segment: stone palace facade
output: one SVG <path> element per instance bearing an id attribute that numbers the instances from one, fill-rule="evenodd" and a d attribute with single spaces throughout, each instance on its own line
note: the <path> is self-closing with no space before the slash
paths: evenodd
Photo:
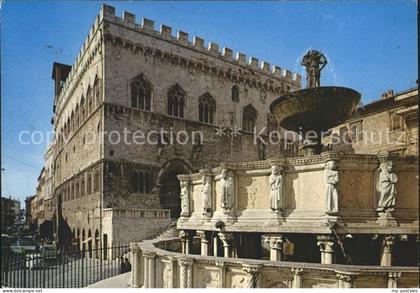
<path id="1" fill-rule="evenodd" d="M 225 48 L 220 53 L 219 44 L 213 43 L 205 44 L 203 39 L 196 37 L 190 42 L 188 33 L 180 31 L 174 36 L 170 27 L 163 25 L 157 31 L 153 21 L 142 18 L 142 24 L 137 24 L 134 14 L 125 11 L 122 18 L 116 16 L 114 7 L 104 5 L 96 19 L 80 52 L 72 66 L 54 63 L 52 76 L 55 81 L 55 94 L 53 123 L 56 136 L 53 148 L 54 174 L 54 194 L 56 201 L 57 238 L 63 246 L 72 245 L 87 249 L 144 239 L 154 235 L 180 215 L 180 204 L 178 175 L 192 173 L 204 168 L 216 167 L 220 162 L 237 162 L 243 159 L 256 160 L 289 152 L 279 146 L 267 146 L 253 143 L 253 128 L 261 129 L 273 122 L 268 108 L 270 102 L 280 94 L 300 88 L 300 76 L 264 62 L 260 64 L 256 58 L 248 58 L 240 52 L 235 57 L 231 49 Z M 133 134 L 140 131 L 153 142 L 140 144 L 115 140 L 118 135 Z M 240 129 L 240 135 L 217 136 L 217 127 Z M 182 132 L 190 139 L 189 144 L 171 143 L 173 134 Z M 161 130 L 166 132 L 159 136 Z M 200 132 L 201 136 L 193 135 Z"/>

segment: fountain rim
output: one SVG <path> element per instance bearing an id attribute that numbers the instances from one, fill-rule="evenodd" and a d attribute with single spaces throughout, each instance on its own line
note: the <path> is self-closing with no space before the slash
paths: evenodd
<path id="1" fill-rule="evenodd" d="M 288 101 L 292 99 L 299 93 L 310 91 L 318 91 L 326 89 L 335 89 L 346 90 L 354 93 L 361 97 L 361 93 L 351 88 L 339 86 L 322 86 L 318 87 L 306 88 L 291 92 L 285 95 L 280 96 L 275 99 L 275 100 L 271 102 L 270 106 L 269 106 L 271 114 L 275 114 L 274 109 L 280 104 L 284 102 Z"/>

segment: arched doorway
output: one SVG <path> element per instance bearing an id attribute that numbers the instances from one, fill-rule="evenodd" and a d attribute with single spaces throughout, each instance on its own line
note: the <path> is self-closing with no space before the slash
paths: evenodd
<path id="1" fill-rule="evenodd" d="M 181 210 L 180 203 L 180 183 L 176 175 L 183 174 L 191 174 L 191 168 L 183 161 L 179 159 L 175 159 L 167 162 L 163 165 L 160 171 L 158 176 L 159 196 L 160 204 L 161 208 L 170 210 L 171 218 L 179 218 Z"/>

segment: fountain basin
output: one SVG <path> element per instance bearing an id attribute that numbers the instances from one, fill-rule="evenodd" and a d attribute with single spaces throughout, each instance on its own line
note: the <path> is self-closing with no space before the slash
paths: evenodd
<path id="1" fill-rule="evenodd" d="M 305 132 L 312 130 L 318 133 L 329 129 L 343 122 L 350 117 L 355 110 L 360 101 L 361 97 L 360 93 L 352 89 L 344 87 L 327 86 L 316 87 L 299 90 L 278 98 L 271 103 L 270 108 L 271 113 L 275 115 L 277 121 L 280 126 L 288 130 Z"/>

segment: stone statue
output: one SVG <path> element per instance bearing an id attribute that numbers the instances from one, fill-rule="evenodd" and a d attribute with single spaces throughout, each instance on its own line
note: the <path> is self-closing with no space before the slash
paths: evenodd
<path id="1" fill-rule="evenodd" d="M 379 169 L 379 193 L 380 195 L 378 203 L 378 211 L 384 211 L 388 210 L 392 211 L 395 205 L 396 189 L 395 184 L 397 183 L 398 179 L 396 175 L 393 171 L 393 164 L 391 160 L 386 162 L 382 163 Z"/>
<path id="2" fill-rule="evenodd" d="M 181 199 L 181 216 L 188 217 L 190 214 L 190 197 L 189 182 L 187 181 L 181 181 L 180 185 L 181 187 L 180 197 Z"/>
<path id="3" fill-rule="evenodd" d="M 234 191 L 234 177 L 232 171 L 228 171 L 227 169 L 223 169 L 222 171 L 221 186 L 222 184 L 221 205 L 222 209 L 227 210 L 229 210 L 233 208 Z"/>
<path id="4" fill-rule="evenodd" d="M 203 214 L 206 215 L 210 213 L 211 213 L 211 177 L 209 176 L 204 176 L 203 179 L 203 187 L 201 192 L 203 200 Z"/>
<path id="5" fill-rule="evenodd" d="M 327 59 L 326 58 L 321 52 L 314 50 L 309 50 L 305 55 L 302 60 L 302 61 L 301 65 L 306 67 L 306 71 L 307 77 L 306 75 L 307 83 L 307 88 L 318 87 L 320 87 L 320 76 L 321 70 L 325 67 L 327 63 Z"/>
<path id="6" fill-rule="evenodd" d="M 163 287 L 166 288 L 170 288 L 173 286 L 172 282 L 173 274 L 172 267 L 170 263 L 166 263 L 164 264 L 163 277 Z"/>
<path id="7" fill-rule="evenodd" d="M 282 201 L 282 173 L 283 169 L 280 167 L 276 166 L 272 166 L 271 169 L 271 174 L 269 179 L 270 187 L 271 185 L 270 192 L 270 208 L 274 211 L 278 211 L 281 209 Z"/>
<path id="8" fill-rule="evenodd" d="M 325 169 L 324 171 L 327 185 L 326 192 L 326 209 L 325 213 L 328 214 L 334 214 L 338 213 L 338 194 L 337 187 L 339 180 L 337 161 L 328 161 L 326 164 Z"/>

